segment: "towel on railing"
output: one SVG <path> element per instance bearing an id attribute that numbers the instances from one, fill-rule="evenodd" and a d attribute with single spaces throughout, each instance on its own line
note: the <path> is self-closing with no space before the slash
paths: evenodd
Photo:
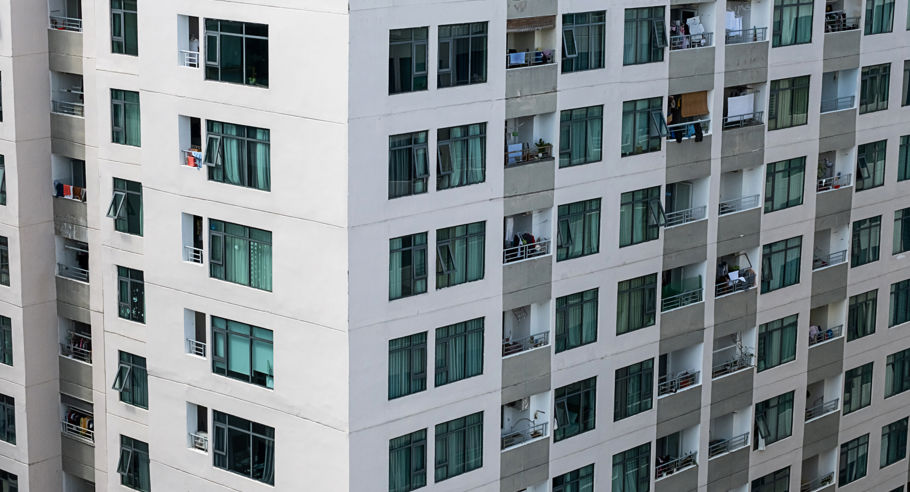
<path id="1" fill-rule="evenodd" d="M 526 63 L 526 58 L 527 52 L 518 52 L 516 53 L 510 53 L 509 56 L 510 61 L 510 65 L 522 65 Z"/>

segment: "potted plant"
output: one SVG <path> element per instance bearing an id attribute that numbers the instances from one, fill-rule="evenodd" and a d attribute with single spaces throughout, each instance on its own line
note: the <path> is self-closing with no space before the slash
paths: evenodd
<path id="1" fill-rule="evenodd" d="M 546 142 L 541 138 L 536 142 L 537 152 L 538 158 L 543 158 L 545 153 L 548 151 L 550 144 Z"/>

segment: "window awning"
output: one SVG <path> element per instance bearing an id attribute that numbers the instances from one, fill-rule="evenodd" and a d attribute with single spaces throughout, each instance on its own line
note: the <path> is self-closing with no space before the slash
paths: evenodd
<path id="1" fill-rule="evenodd" d="M 707 100 L 707 91 L 698 91 L 700 92 L 687 93 L 680 96 L 681 102 L 681 117 L 690 117 L 706 115 L 709 114 Z"/>

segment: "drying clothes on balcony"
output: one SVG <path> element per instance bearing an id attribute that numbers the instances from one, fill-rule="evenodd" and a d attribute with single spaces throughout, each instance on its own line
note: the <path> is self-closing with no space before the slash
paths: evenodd
<path id="1" fill-rule="evenodd" d="M 684 118 L 709 114 L 707 102 L 707 91 L 701 91 L 697 92 L 682 94 L 679 99 L 681 116 Z"/>
<path id="2" fill-rule="evenodd" d="M 525 52 L 518 52 L 514 53 L 509 53 L 509 61 L 510 65 L 523 65 L 526 63 L 526 59 L 527 53 Z"/>

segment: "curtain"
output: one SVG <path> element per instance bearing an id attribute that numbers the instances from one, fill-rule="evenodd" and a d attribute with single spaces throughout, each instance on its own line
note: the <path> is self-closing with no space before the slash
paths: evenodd
<path id="1" fill-rule="evenodd" d="M 249 242 L 246 238 L 241 238 L 230 235 L 224 235 L 225 249 L 224 261 L 225 275 L 225 280 L 245 285 L 250 285 L 249 278 L 249 269 L 250 265 L 249 252 Z"/>
<path id="2" fill-rule="evenodd" d="M 252 376 L 251 367 L 252 367 L 251 360 L 252 354 L 250 345 L 251 341 L 248 336 L 231 333 L 228 336 L 228 371 L 248 377 Z"/>
<path id="3" fill-rule="evenodd" d="M 253 340 L 252 355 L 254 373 L 259 377 L 265 377 L 265 386 L 272 389 L 274 385 L 274 379 L 273 344 L 269 342 L 258 340 Z M 266 331 L 264 330 L 256 329 L 256 331 Z"/>
<path id="4" fill-rule="evenodd" d="M 583 311 L 582 305 L 578 303 L 569 306 L 566 311 L 567 325 L 565 346 L 569 348 L 580 346 L 582 343 L 582 333 Z"/>
<path id="5" fill-rule="evenodd" d="M 251 281 L 249 285 L 253 287 L 268 291 L 272 291 L 272 245 L 252 240 L 249 242 L 250 252 L 250 275 Z"/>
<path id="6" fill-rule="evenodd" d="M 389 363 L 388 386 L 388 395 L 390 399 L 409 394 L 409 389 L 410 373 L 409 368 L 410 352 L 404 348 L 408 346 L 409 342 L 407 338 L 400 338 L 389 341 Z"/>
<path id="7" fill-rule="evenodd" d="M 447 188 L 450 188 L 464 185 L 467 176 L 468 158 L 467 139 L 459 139 L 459 137 L 466 137 L 466 127 L 456 127 L 451 128 L 450 139 L 451 137 L 450 147 L 452 154 L 452 172 L 448 177 L 448 183 Z"/>
<path id="8" fill-rule="evenodd" d="M 594 106 L 587 109 L 587 122 L 586 120 L 587 131 L 586 135 L 587 145 L 585 156 L 586 162 L 593 162 L 601 160 L 602 152 L 602 106 Z"/>
<path id="9" fill-rule="evenodd" d="M 484 272 L 484 245 L 485 239 L 483 234 L 469 236 L 466 241 L 467 245 L 467 274 L 466 281 L 477 280 L 483 278 Z M 463 243 L 463 241 L 456 241 L 456 244 Z M 465 264 L 463 262 L 455 264 Z M 469 232 L 471 228 L 469 225 Z"/>
<path id="10" fill-rule="evenodd" d="M 124 130 L 126 133 L 125 145 L 141 146 L 140 106 L 138 93 L 128 91 L 124 91 L 125 98 L 126 102 L 123 106 L 124 116 Z"/>
<path id="11" fill-rule="evenodd" d="M 485 124 L 476 124 L 470 126 L 469 132 L 471 136 L 467 141 L 467 157 L 466 184 L 479 183 L 485 181 Z"/>
<path id="12" fill-rule="evenodd" d="M 648 203 L 643 200 L 637 200 L 632 203 L 632 243 L 639 243 L 645 241 L 647 237 L 648 211 Z"/>
<path id="13" fill-rule="evenodd" d="M 408 445 L 410 441 L 410 435 L 406 435 L 390 440 L 389 469 L 389 492 L 400 492 L 410 490 L 410 469 L 409 465 L 410 449 Z"/>
<path id="14" fill-rule="evenodd" d="M 394 251 L 390 253 L 389 266 L 389 299 L 396 299 L 402 297 L 402 279 L 403 275 L 402 268 L 402 251 Z M 390 240 L 390 250 L 399 250 L 402 246 L 402 238 L 395 238 Z M 390 194 L 391 192 L 391 180 L 390 182 Z"/>
<path id="15" fill-rule="evenodd" d="M 224 136 L 222 137 L 223 161 L 223 181 L 230 184 L 239 185 L 245 185 L 244 174 L 245 174 L 244 151 L 243 143 L 240 139 L 231 137 L 240 135 L 240 127 L 230 124 L 223 124 L 223 130 Z"/>
<path id="16" fill-rule="evenodd" d="M 597 315 L 598 303 L 597 299 L 598 291 L 594 289 L 592 296 L 594 300 L 588 300 L 583 304 L 581 316 L 582 317 L 581 334 L 581 339 L 583 343 L 589 343 L 595 341 L 597 336 Z"/>
<path id="17" fill-rule="evenodd" d="M 258 189 L 270 191 L 270 144 L 268 143 L 270 130 L 258 129 L 247 129 L 254 134 L 248 136 L 261 141 L 250 142 L 250 150 L 249 155 L 252 161 L 252 168 L 255 173 L 251 185 Z"/>
<path id="18" fill-rule="evenodd" d="M 411 148 L 408 146 L 411 140 L 411 135 L 398 135 L 390 137 L 389 164 L 389 197 L 392 198 L 410 194 L 410 187 L 408 186 L 412 179 L 411 172 Z"/>
<path id="19" fill-rule="evenodd" d="M 634 102 L 627 102 L 623 104 L 622 126 L 621 135 L 621 155 L 625 156 L 635 152 L 635 146 L 634 137 L 635 127 L 634 123 L 635 119 Z"/>
<path id="20" fill-rule="evenodd" d="M 465 343 L 465 373 L 467 377 L 481 374 L 483 370 L 483 344 L 484 340 L 483 323 L 483 318 L 466 322 L 467 333 Z"/>
<path id="21" fill-rule="evenodd" d="M 583 232 L 583 253 L 584 255 L 595 253 L 599 250 L 599 225 L 600 215 L 599 211 L 589 212 L 584 214 Z"/>
<path id="22" fill-rule="evenodd" d="M 134 364 L 130 372 L 130 384 L 129 393 L 131 397 L 131 403 L 136 406 L 144 408 L 148 407 L 147 369 L 144 367 L 138 366 Z"/>
<path id="23" fill-rule="evenodd" d="M 470 470 L 478 468 L 482 466 L 483 454 L 483 424 L 482 420 L 483 414 L 479 413 L 467 417 L 466 422 L 468 426 L 466 432 L 465 447 L 466 445 L 465 460 L 466 470 Z"/>
<path id="24" fill-rule="evenodd" d="M 636 63 L 635 48 L 635 34 L 637 25 L 634 19 L 634 15 L 635 11 L 631 9 L 626 9 L 624 26 L 623 61 L 623 65 L 630 65 Z"/>
<path id="25" fill-rule="evenodd" d="M 572 117 L 570 133 L 571 135 L 571 165 L 580 164 L 585 163 L 586 150 L 587 122 L 585 118 L 586 109 L 577 109 L 572 111 Z"/>

